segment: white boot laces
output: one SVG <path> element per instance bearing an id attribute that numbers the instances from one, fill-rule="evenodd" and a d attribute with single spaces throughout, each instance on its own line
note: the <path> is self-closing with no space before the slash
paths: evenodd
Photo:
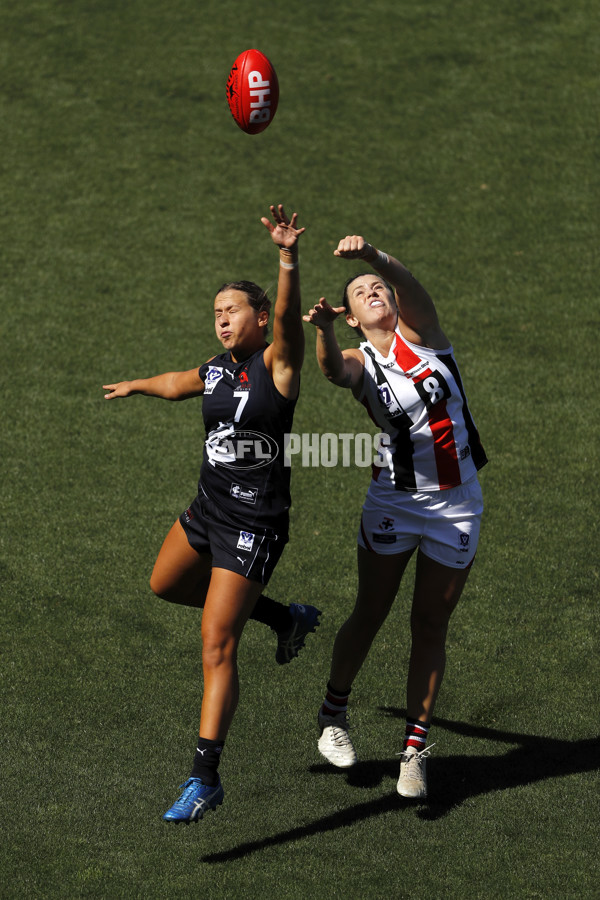
<path id="1" fill-rule="evenodd" d="M 434 743 L 426 747 L 422 750 L 415 753 L 409 753 L 405 750 L 398 752 L 394 755 L 403 757 L 403 761 L 408 762 L 412 760 L 419 761 L 426 758 L 430 756 L 430 750 L 436 745 L 436 741 Z"/>
<path id="2" fill-rule="evenodd" d="M 348 734 L 350 727 L 348 714 L 344 716 L 343 724 L 340 722 L 332 724 L 332 738 L 334 743 L 339 746 L 347 746 L 350 742 Z"/>

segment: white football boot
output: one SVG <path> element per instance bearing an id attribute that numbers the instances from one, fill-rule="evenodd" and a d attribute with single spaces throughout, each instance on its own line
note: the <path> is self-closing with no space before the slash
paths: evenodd
<path id="1" fill-rule="evenodd" d="M 397 785 L 397 791 L 402 797 L 413 799 L 422 799 L 427 798 L 426 758 L 430 755 L 430 747 L 419 751 L 414 747 L 409 746 L 405 750 L 398 754 L 401 758 L 399 779 Z"/>
<path id="2" fill-rule="evenodd" d="M 319 712 L 318 721 L 321 733 L 318 743 L 319 752 L 332 764 L 341 768 L 352 767 L 357 761 L 357 756 L 348 732 L 349 726 L 347 714 L 344 712 L 330 717 Z"/>

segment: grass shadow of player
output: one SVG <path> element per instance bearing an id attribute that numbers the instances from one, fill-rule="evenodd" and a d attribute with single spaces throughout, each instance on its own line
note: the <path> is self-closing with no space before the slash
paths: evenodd
<path id="1" fill-rule="evenodd" d="M 469 798 L 496 791 L 534 784 L 545 780 L 582 772 L 590 772 L 600 769 L 600 736 L 574 741 L 512 732 L 435 717 L 433 722 L 437 729 L 444 729 L 477 740 L 493 743 L 513 745 L 509 751 L 494 754 L 435 757 L 435 750 L 428 762 L 428 779 L 431 797 L 419 808 L 418 817 L 430 820 L 442 817 Z M 392 707 L 379 708 L 389 716 L 405 721 L 405 710 Z"/>
<path id="2" fill-rule="evenodd" d="M 345 778 L 348 784 L 359 789 L 372 789 L 393 778 L 394 790 L 377 799 L 355 804 L 309 823 L 254 841 L 247 842 L 227 851 L 208 854 L 202 858 L 204 862 L 219 863 L 241 858 L 269 847 L 288 843 L 317 834 L 336 830 L 393 810 L 415 809 L 419 818 L 430 821 L 441 818 L 470 798 L 492 792 L 536 783 L 547 779 L 600 769 L 600 737 L 574 741 L 507 732 L 434 717 L 434 726 L 479 740 L 516 745 L 508 751 L 497 754 L 439 757 L 432 756 L 428 761 L 429 800 L 416 802 L 404 799 L 396 793 L 395 784 L 399 771 L 398 757 L 385 760 L 365 760 L 348 769 L 337 769 L 327 763 L 310 765 L 309 772 Z M 406 711 L 386 706 L 382 711 L 393 718 L 404 719 Z"/>

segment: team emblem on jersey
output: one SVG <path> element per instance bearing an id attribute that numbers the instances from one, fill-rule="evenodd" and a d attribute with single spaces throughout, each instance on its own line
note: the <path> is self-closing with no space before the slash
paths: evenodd
<path id="1" fill-rule="evenodd" d="M 239 537 L 237 545 L 237 549 L 245 551 L 251 551 L 253 546 L 255 534 L 243 531 L 240 531 Z"/>
<path id="2" fill-rule="evenodd" d="M 208 370 L 205 379 L 205 395 L 211 394 L 217 384 L 223 378 L 223 367 L 211 366 Z"/>

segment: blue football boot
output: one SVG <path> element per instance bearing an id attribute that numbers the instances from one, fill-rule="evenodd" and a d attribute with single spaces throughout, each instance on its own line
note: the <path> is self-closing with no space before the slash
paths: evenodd
<path id="1" fill-rule="evenodd" d="M 169 810 L 162 817 L 166 822 L 181 823 L 198 822 L 208 810 L 213 810 L 223 802 L 224 793 L 220 778 L 216 786 L 208 786 L 199 778 L 189 778 L 187 782 L 180 786 L 184 789 L 182 794 Z"/>
<path id="2" fill-rule="evenodd" d="M 297 656 L 300 650 L 304 645 L 306 636 L 310 633 L 315 632 L 316 628 L 320 625 L 319 618 L 321 611 L 312 606 L 292 603 L 289 608 L 293 621 L 292 626 L 283 633 L 278 634 L 278 643 L 276 651 L 276 662 L 281 665 L 288 663 Z"/>

